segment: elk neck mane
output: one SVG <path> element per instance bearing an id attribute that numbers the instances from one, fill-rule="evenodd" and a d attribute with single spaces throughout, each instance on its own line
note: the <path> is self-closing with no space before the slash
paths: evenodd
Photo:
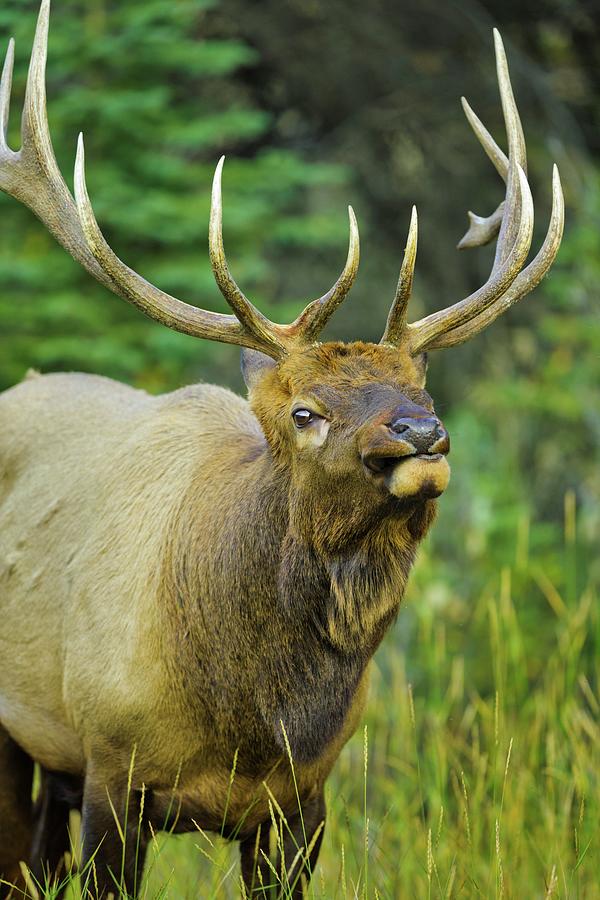
<path id="1" fill-rule="evenodd" d="M 238 707 L 240 717 L 248 714 L 248 730 L 253 730 L 248 710 L 257 708 L 266 734 L 248 736 L 253 754 L 268 756 L 281 750 L 281 720 L 285 723 L 293 753 L 298 760 L 316 758 L 342 726 L 366 666 L 397 613 L 417 547 L 435 516 L 435 501 L 427 501 L 408 511 L 389 503 L 374 517 L 361 519 L 360 504 L 351 505 L 338 494 L 295 490 L 289 473 L 274 462 L 267 444 L 258 444 L 254 436 L 238 452 L 235 491 L 226 492 L 206 522 L 205 472 L 197 472 L 182 497 L 164 546 L 162 582 L 170 599 L 170 627 L 178 649 L 177 658 L 188 691 L 194 684 L 200 695 L 208 679 L 213 707 L 218 695 L 224 707 Z M 235 675 L 242 665 L 247 676 L 247 696 Z"/>

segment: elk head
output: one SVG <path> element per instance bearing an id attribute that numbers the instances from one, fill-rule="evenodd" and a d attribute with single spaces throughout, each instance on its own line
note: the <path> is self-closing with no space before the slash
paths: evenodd
<path id="1" fill-rule="evenodd" d="M 14 46 L 10 42 L 0 87 L 0 187 L 30 207 L 68 251 L 104 285 L 166 326 L 191 335 L 244 346 L 243 366 L 252 406 L 261 423 L 276 464 L 285 465 L 298 486 L 344 498 L 349 508 L 379 509 L 393 503 L 406 506 L 438 496 L 447 486 L 449 438 L 425 390 L 426 352 L 462 343 L 482 330 L 541 281 L 556 256 L 562 235 L 564 213 L 562 192 L 556 166 L 553 175 L 553 204 L 548 232 L 538 255 L 526 266 L 533 230 L 533 203 L 526 175 L 525 144 L 500 37 L 495 31 L 497 71 L 508 142 L 507 157 L 463 99 L 464 111 L 482 146 L 506 184 L 505 199 L 491 216 L 483 218 L 470 213 L 471 225 L 459 247 L 479 246 L 497 237 L 495 259 L 487 282 L 466 298 L 410 324 L 406 319 L 417 249 L 417 216 L 414 208 L 395 297 L 380 344 L 317 343 L 318 335 L 351 288 L 358 269 L 359 243 L 356 220 L 350 207 L 350 243 L 347 261 L 340 276 L 328 293 L 308 304 L 295 322 L 284 326 L 270 321 L 244 296 L 229 272 L 223 247 L 221 189 L 222 159 L 218 164 L 213 184 L 209 245 L 214 277 L 233 314 L 226 315 L 199 309 L 161 291 L 125 265 L 108 246 L 96 222 L 85 184 L 83 138 L 79 136 L 73 198 L 57 166 L 48 130 L 45 95 L 45 77 L 49 0 L 42 1 L 33 48 L 23 111 L 21 151 L 11 151 L 6 141 Z"/>

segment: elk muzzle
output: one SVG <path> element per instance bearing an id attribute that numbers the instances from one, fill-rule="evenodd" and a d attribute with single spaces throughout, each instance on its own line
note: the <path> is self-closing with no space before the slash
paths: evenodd
<path id="1" fill-rule="evenodd" d="M 449 436 L 441 421 L 435 416 L 422 417 L 400 416 L 392 421 L 388 427 L 393 436 L 397 435 L 400 441 L 412 449 L 412 454 L 447 454 L 449 450 Z"/>
<path id="2" fill-rule="evenodd" d="M 383 421 L 372 423 L 364 429 L 359 440 L 359 450 L 367 475 L 398 498 L 420 500 L 431 499 L 440 495 L 446 488 L 449 480 L 450 470 L 446 457 L 450 447 L 449 435 L 442 423 L 433 413 L 414 404 L 410 404 L 397 410 Z"/>

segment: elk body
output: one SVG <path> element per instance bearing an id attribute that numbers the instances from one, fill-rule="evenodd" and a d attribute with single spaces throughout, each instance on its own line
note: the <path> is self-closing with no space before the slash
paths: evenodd
<path id="1" fill-rule="evenodd" d="M 77 374 L 34 375 L 0 397 L 0 872 L 6 880 L 18 880 L 22 859 L 41 880 L 58 869 L 68 844 L 68 808 L 82 808 L 83 863 L 94 857 L 100 891 L 115 890 L 115 881 L 134 894 L 151 830 L 215 829 L 240 842 L 246 890 L 273 879 L 260 851 L 268 851 L 270 794 L 286 815 L 284 878 L 299 897 L 317 858 L 324 818 L 323 784 L 363 711 L 370 659 L 397 612 L 417 547 L 435 515 L 435 500 L 448 485 L 448 436 L 425 390 L 426 351 L 458 344 L 481 330 L 540 281 L 556 256 L 563 226 L 562 192 L 555 170 L 551 221 L 542 249 L 524 269 L 532 238 L 533 214 L 523 139 L 500 40 L 496 35 L 497 65 L 509 147 L 507 158 L 466 105 L 475 132 L 506 183 L 506 200 L 487 220 L 473 216 L 463 246 L 477 246 L 498 236 L 495 263 L 487 283 L 470 296 L 411 325 L 405 320 L 416 254 L 417 222 L 414 210 L 398 286 L 381 344 L 317 342 L 318 334 L 351 287 L 358 265 L 358 232 L 351 210 L 349 258 L 337 283 L 288 326 L 272 324 L 245 298 L 228 271 L 221 235 L 221 161 L 215 174 L 210 226 L 210 253 L 216 280 L 235 315 L 214 314 L 185 304 L 144 281 L 113 254 L 98 229 L 85 188 L 82 140 L 78 148 L 73 199 L 57 167 L 47 129 L 44 81 L 49 3 L 43 2 L 34 43 L 23 116 L 21 151 L 15 153 L 5 144 L 13 50 L 10 44 L 0 90 L 0 187 L 29 206 L 76 259 L 106 286 L 168 326 L 190 334 L 240 345 L 249 401 L 218 387 L 197 384 L 158 398 L 100 377 Z M 33 761 L 43 767 L 42 791 L 35 807 L 30 802 Z M 114 820 L 115 812 L 124 828 L 125 851 Z"/>

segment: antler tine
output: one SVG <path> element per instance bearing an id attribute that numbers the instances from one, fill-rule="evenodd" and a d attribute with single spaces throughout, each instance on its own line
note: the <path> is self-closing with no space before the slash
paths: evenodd
<path id="1" fill-rule="evenodd" d="M 75 168 L 75 195 L 81 228 L 89 249 L 95 259 L 110 279 L 119 295 L 135 305 L 152 318 L 173 329 L 194 336 L 246 346 L 268 353 L 276 358 L 284 354 L 284 347 L 271 338 L 268 342 L 264 335 L 254 331 L 246 321 L 242 322 L 235 316 L 209 312 L 177 299 L 152 285 L 121 261 L 107 243 L 97 223 L 89 197 L 85 177 L 83 136 L 79 135 Z"/>
<path id="2" fill-rule="evenodd" d="M 496 169 L 499 175 L 506 181 L 509 165 L 509 159 L 497 144 L 487 129 L 473 110 L 465 97 L 461 97 L 461 104 L 466 117 L 472 129 L 482 146 L 488 157 Z"/>
<path id="3" fill-rule="evenodd" d="M 505 177 L 506 191 L 494 263 L 488 280 L 485 285 L 469 297 L 440 312 L 431 315 L 407 327 L 412 352 L 416 353 L 441 343 L 443 335 L 464 325 L 494 305 L 510 287 L 524 264 L 530 247 L 533 229 L 533 202 L 524 169 L 526 158 L 524 137 L 510 82 L 505 54 L 500 35 L 494 30 L 497 73 L 509 148 L 508 169 Z M 486 151 L 502 175 L 506 159 L 474 114 L 468 117 Z M 488 220 L 476 226 L 480 237 L 483 232 L 488 239 L 498 219 L 497 211 L 492 223 Z M 480 243 L 476 236 L 472 243 Z"/>
<path id="4" fill-rule="evenodd" d="M 527 161 L 525 140 L 521 123 L 512 88 L 504 46 L 499 31 L 494 29 L 494 38 L 497 75 L 508 143 L 508 158 L 519 165 L 527 176 Z M 508 256 L 516 238 L 518 230 L 518 221 L 516 216 L 503 216 L 500 229 L 496 250 L 493 272 L 499 268 Z M 510 165 L 507 178 L 510 179 Z"/>
<path id="5" fill-rule="evenodd" d="M 346 297 L 354 282 L 358 271 L 360 255 L 360 244 L 358 226 L 353 209 L 350 205 L 348 209 L 349 219 L 349 244 L 347 257 L 343 270 L 334 284 L 326 294 L 308 304 L 298 318 L 285 329 L 298 342 L 304 344 L 310 343 L 315 340 L 335 311 Z"/>
<path id="6" fill-rule="evenodd" d="M 492 241 L 497 235 L 500 229 L 504 208 L 504 201 L 502 201 L 494 212 L 489 217 L 481 217 L 470 211 L 468 212 L 469 228 L 457 245 L 457 249 L 468 249 L 485 245 Z M 465 115 L 475 134 L 492 163 L 502 178 L 506 183 L 510 161 L 498 146 L 486 128 L 467 102 L 466 98 L 462 97 L 461 102 Z"/>
<path id="7" fill-rule="evenodd" d="M 50 139 L 47 118 L 45 78 L 49 24 L 50 0 L 42 0 L 39 13 L 28 73 L 22 119 L 22 136 L 23 148 L 31 143 L 36 150 L 38 158 L 47 161 L 51 159 L 55 162 L 53 150 Z"/>
<path id="8" fill-rule="evenodd" d="M 274 338 L 274 331 L 279 329 L 255 307 L 242 292 L 230 273 L 224 249 L 222 229 L 222 173 L 225 157 L 222 156 L 217 165 L 213 180 L 209 226 L 209 255 L 214 278 L 223 296 L 247 331 L 261 337 L 264 344 L 271 345 L 281 356 L 285 349 L 284 344 Z"/>
<path id="9" fill-rule="evenodd" d="M 494 38 L 497 75 L 509 147 L 509 157 L 519 163 L 527 175 L 526 147 L 522 126 L 513 94 L 504 46 L 498 30 L 494 29 Z M 471 212 L 468 213 L 470 224 L 468 231 L 458 244 L 458 249 L 465 249 L 484 245 L 490 242 L 500 230 L 502 222 L 503 202 L 489 217 L 480 217 Z M 481 121 L 463 96 L 461 102 L 467 119 L 487 155 L 503 180 L 508 180 L 509 160 L 496 143 Z M 497 248 L 494 266 L 498 266 L 505 258 L 516 233 L 514 226 L 512 232 L 505 241 L 502 235 Z"/>
<path id="10" fill-rule="evenodd" d="M 0 154 L 6 154 L 8 149 L 7 142 L 7 133 L 9 117 L 10 100 L 12 84 L 12 79 L 14 63 L 14 39 L 11 38 L 8 46 L 4 64 L 0 81 Z"/>
<path id="11" fill-rule="evenodd" d="M 6 141 L 14 54 L 14 40 L 10 40 L 0 84 L 0 189 L 27 205 L 49 229 L 55 237 L 84 267 L 109 288 L 114 289 L 89 252 L 81 235 L 75 204 L 57 165 L 49 134 L 46 110 L 45 75 L 50 4 L 49 0 L 42 0 L 38 17 L 30 62 L 22 117 L 21 134 L 22 147 L 17 153 L 9 149 Z"/>
<path id="12" fill-rule="evenodd" d="M 430 345 L 430 349 L 443 349 L 463 343 L 484 329 L 503 313 L 534 289 L 542 280 L 554 262 L 560 246 L 564 225 L 564 199 L 557 165 L 553 169 L 552 212 L 546 237 L 538 253 L 529 265 L 519 274 L 510 287 L 493 305 L 465 324 L 443 335 Z"/>
<path id="13" fill-rule="evenodd" d="M 467 214 L 469 219 L 469 228 L 461 240 L 457 243 L 457 249 L 461 250 L 474 248 L 486 245 L 496 238 L 499 232 L 504 212 L 504 201 L 502 201 L 496 209 L 490 216 L 484 217 L 478 215 L 469 210 Z"/>
<path id="14" fill-rule="evenodd" d="M 380 343 L 386 343 L 397 344 L 405 333 L 408 304 L 411 296 L 417 250 L 418 230 L 418 220 L 416 206 L 413 205 L 408 235 L 394 301 L 389 313 L 384 334 Z"/>
<path id="15" fill-rule="evenodd" d="M 452 306 L 408 325 L 406 330 L 413 355 L 429 348 L 442 334 L 465 323 L 493 304 L 512 284 L 525 262 L 530 248 L 533 231 L 533 203 L 528 183 L 522 168 L 518 165 L 511 164 L 508 177 L 505 216 L 514 216 L 520 207 L 521 212 L 517 237 L 508 257 L 500 267 L 491 273 L 487 282 L 475 292 Z"/>

